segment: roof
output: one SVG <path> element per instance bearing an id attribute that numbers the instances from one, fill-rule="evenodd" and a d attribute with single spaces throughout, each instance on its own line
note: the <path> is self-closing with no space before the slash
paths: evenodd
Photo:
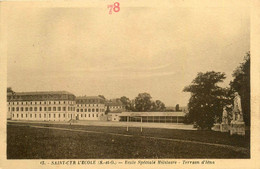
<path id="1" fill-rule="evenodd" d="M 55 94 L 66 94 L 75 95 L 71 93 L 66 91 L 36 91 L 34 92 L 15 92 L 14 95 L 40 95 Z"/>
<path id="2" fill-rule="evenodd" d="M 185 116 L 185 113 L 183 112 L 122 112 L 122 113 L 118 115 L 120 116 Z"/>
<path id="3" fill-rule="evenodd" d="M 74 94 L 71 93 L 66 91 L 37 91 L 35 92 L 16 92 L 12 94 L 7 94 L 7 100 L 10 101 L 38 101 L 55 100 L 74 100 L 75 98 Z"/>
<path id="4" fill-rule="evenodd" d="M 100 103 L 104 104 L 105 102 L 104 98 L 97 96 L 80 96 L 76 97 L 76 103 L 79 104 L 95 104 Z"/>
<path id="5" fill-rule="evenodd" d="M 76 100 L 83 99 L 100 99 L 105 100 L 101 97 L 97 96 L 78 96 L 77 95 Z"/>
<path id="6" fill-rule="evenodd" d="M 107 100 L 106 105 L 111 106 L 123 106 L 123 103 L 118 99 L 112 99 L 108 101 Z"/>

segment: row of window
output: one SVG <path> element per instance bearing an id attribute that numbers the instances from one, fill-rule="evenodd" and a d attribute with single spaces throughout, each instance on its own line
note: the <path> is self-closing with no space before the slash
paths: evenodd
<path id="1" fill-rule="evenodd" d="M 123 108 L 123 106 L 109 106 L 109 108 Z"/>
<path id="2" fill-rule="evenodd" d="M 82 100 L 78 100 L 75 102 L 79 103 L 83 103 L 87 102 L 92 103 L 100 103 L 102 101 L 100 100 L 96 100 L 86 99 L 88 100 L 84 99 Z"/>
<path id="3" fill-rule="evenodd" d="M 87 114 L 83 114 L 85 115 L 81 114 L 80 116 L 81 118 L 85 117 L 86 119 L 87 115 Z M 89 117 L 91 117 L 91 114 L 88 114 L 88 118 Z M 92 117 L 95 117 L 95 114 L 92 114 Z M 98 117 L 98 114 L 96 114 L 96 117 Z"/>
<path id="4" fill-rule="evenodd" d="M 44 104 L 48 104 L 46 103 L 51 104 L 53 103 L 54 104 L 63 104 L 61 103 L 66 104 L 66 103 L 70 104 L 74 104 L 74 102 L 72 101 L 46 101 L 42 102 L 44 101 L 40 102 L 42 101 L 38 102 L 34 102 L 30 101 L 32 102 L 10 102 L 7 104 L 12 105 L 21 105 L 36 104 L 34 105 L 41 104 L 39 105 Z"/>
<path id="5" fill-rule="evenodd" d="M 104 106 L 104 104 L 91 104 L 93 105 L 89 104 L 85 104 L 85 106 L 85 107 L 90 106 L 88 107 L 93 106 Z M 84 106 L 84 104 L 77 104 L 77 107 L 81 107 Z"/>
<path id="6" fill-rule="evenodd" d="M 13 107 L 12 106 L 12 111 L 39 111 L 37 110 L 42 111 L 66 111 L 67 109 L 66 107 L 39 107 L 39 110 L 38 107 L 15 107 L 17 108 Z M 75 107 L 68 107 L 68 112 L 69 111 L 75 111 Z M 11 107 L 10 106 L 8 110 L 11 111 Z"/>
<path id="7" fill-rule="evenodd" d="M 38 118 L 36 117 L 43 118 L 47 118 L 47 115 L 48 114 L 44 114 L 44 116 L 41 115 L 43 114 L 34 114 L 34 117 L 33 114 L 29 114 L 30 116 L 30 118 Z M 48 117 L 51 118 L 52 116 L 53 115 L 53 118 L 61 118 L 62 116 L 62 114 L 57 114 L 57 117 L 56 114 L 51 114 L 50 113 Z M 20 114 L 21 116 L 21 118 L 27 118 L 28 116 L 28 114 Z M 19 118 L 19 114 L 17 112 L 16 117 L 17 118 Z M 66 114 L 64 112 L 63 117 L 66 118 Z M 69 113 L 67 117 L 70 118 L 71 116 Z M 12 115 L 14 119 L 15 115 L 15 114 Z"/>
<path id="8" fill-rule="evenodd" d="M 99 110 L 102 112 L 104 112 L 104 109 L 100 109 L 96 108 L 98 109 L 77 109 L 77 112 L 99 112 Z"/>
<path id="9" fill-rule="evenodd" d="M 39 118 L 37 117 L 42 118 L 47 118 L 47 114 L 44 114 L 42 117 L 42 114 L 34 114 L 34 117 L 33 114 L 29 114 L 30 116 L 30 118 Z M 52 118 L 61 118 L 62 116 L 62 114 L 57 114 L 57 116 L 56 116 L 55 112 L 54 114 L 49 114 L 48 117 L 50 118 L 54 117 Z M 28 116 L 28 114 L 20 114 L 21 116 L 21 118 L 27 118 Z M 80 116 L 82 119 L 85 115 L 85 119 L 87 116 L 87 114 L 81 114 Z M 17 112 L 16 117 L 17 118 L 19 118 L 19 114 Z M 63 117 L 64 118 L 66 118 L 66 114 L 64 112 Z M 11 116 L 14 118 L 15 118 L 15 113 Z M 67 117 L 70 118 L 71 116 L 69 113 Z M 88 118 L 89 117 L 91 117 L 91 114 L 88 114 Z M 92 117 L 95 117 L 95 114 L 92 114 Z M 96 114 L 96 117 L 98 117 L 98 114 Z"/>

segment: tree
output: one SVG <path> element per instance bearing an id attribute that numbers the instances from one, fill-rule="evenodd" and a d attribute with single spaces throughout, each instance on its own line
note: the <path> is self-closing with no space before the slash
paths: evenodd
<path id="1" fill-rule="evenodd" d="M 145 111 L 149 111 L 151 110 L 152 102 L 151 100 L 152 98 L 149 93 L 139 93 L 137 97 L 135 99 L 135 110 L 139 112 Z"/>
<path id="2" fill-rule="evenodd" d="M 164 103 L 162 101 L 158 100 L 154 101 L 153 100 L 151 106 L 150 111 L 165 111 L 166 108 Z"/>
<path id="3" fill-rule="evenodd" d="M 130 99 L 125 96 L 122 96 L 120 99 L 120 100 L 125 107 L 126 110 L 130 111 L 131 109 L 131 103 Z"/>
<path id="4" fill-rule="evenodd" d="M 241 102 L 243 114 L 243 117 L 246 125 L 250 125 L 250 52 L 248 52 L 244 58 L 244 59 L 243 63 L 240 64 L 233 73 L 232 75 L 234 78 L 234 80 L 230 82 L 231 89 L 235 92 L 236 91 L 238 92 L 241 97 Z"/>
<path id="5" fill-rule="evenodd" d="M 179 104 L 177 104 L 175 108 L 175 111 L 180 111 L 179 106 Z"/>
<path id="6" fill-rule="evenodd" d="M 210 129 L 213 125 L 216 118 L 220 118 L 222 115 L 223 106 L 225 106 L 229 101 L 227 94 L 228 89 L 224 89 L 218 86 L 217 84 L 224 81 L 223 80 L 227 77 L 225 77 L 225 73 L 210 71 L 211 72 L 202 73 L 198 73 L 196 78 L 192 81 L 191 85 L 185 87 L 183 91 L 186 92 L 190 92 L 191 94 L 188 105 L 189 114 L 188 116 L 191 121 L 196 123 L 200 128 L 205 129 Z"/>

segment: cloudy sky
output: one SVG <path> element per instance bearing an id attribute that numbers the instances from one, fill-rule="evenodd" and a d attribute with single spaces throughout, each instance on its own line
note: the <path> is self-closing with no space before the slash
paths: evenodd
<path id="1" fill-rule="evenodd" d="M 213 6 L 209 7 L 201 6 L 177 6 L 173 3 L 158 7 L 145 5 L 128 6 L 121 2 L 121 8 L 120 12 L 109 15 L 104 3 L 104 7 L 74 8 L 67 7 L 59 8 L 29 8 L 15 7 L 8 10 L 7 32 L 8 58 L 7 71 L 7 84 L 16 91 L 36 91 L 65 90 L 78 95 L 103 95 L 107 98 L 126 96 L 132 99 L 142 92 L 149 92 L 153 98 L 163 101 L 167 106 L 186 105 L 190 94 L 182 92 L 183 88 L 191 83 L 196 76 L 197 72 L 216 71 L 226 72 L 227 79 L 221 86 L 227 86 L 232 78 L 231 73 L 243 60 L 244 55 L 250 48 L 250 23 L 249 8 L 242 6 Z"/>

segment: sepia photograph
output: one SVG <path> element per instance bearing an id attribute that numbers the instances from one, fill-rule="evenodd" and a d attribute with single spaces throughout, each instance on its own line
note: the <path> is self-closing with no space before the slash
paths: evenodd
<path id="1" fill-rule="evenodd" d="M 252 142 L 251 133 L 251 83 L 250 72 L 251 68 L 250 37 L 250 4 L 245 1 L 222 3 L 189 3 L 185 1 L 128 1 L 88 1 L 75 5 L 75 2 L 58 3 L 34 2 L 5 2 L 0 4 L 3 13 L 2 18 L 4 22 L 3 31 L 6 48 L 6 65 L 7 69 L 5 94 L 6 106 L 5 110 L 6 118 L 6 160 L 53 160 L 50 165 L 63 163 L 59 159 L 94 159 L 93 164 L 107 163 L 121 165 L 140 163 L 134 159 L 146 160 L 143 164 L 157 163 L 174 163 L 170 159 L 188 159 L 180 163 L 196 164 L 190 159 L 208 159 L 208 164 L 215 164 L 211 159 L 251 159 Z M 112 158 L 119 161 L 106 161 Z M 94 161 L 100 159 L 105 161 Z"/>

